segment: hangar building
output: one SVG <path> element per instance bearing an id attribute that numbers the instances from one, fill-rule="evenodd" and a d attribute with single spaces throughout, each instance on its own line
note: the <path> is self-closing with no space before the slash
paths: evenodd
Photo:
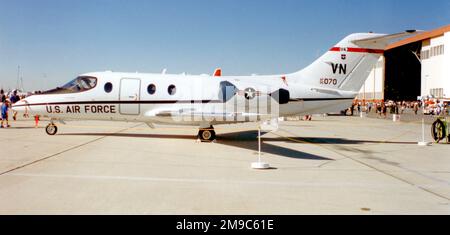
<path id="1" fill-rule="evenodd" d="M 424 32 L 389 45 L 386 49 L 384 55 L 374 67 L 364 85 L 359 93 L 357 99 L 371 101 L 376 100 L 417 100 L 417 96 L 430 96 L 441 99 L 450 99 L 450 25 L 449 25 L 430 31 Z"/>

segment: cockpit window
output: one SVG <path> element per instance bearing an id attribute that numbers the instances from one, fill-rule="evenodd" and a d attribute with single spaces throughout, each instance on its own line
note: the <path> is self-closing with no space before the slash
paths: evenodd
<path id="1" fill-rule="evenodd" d="M 97 78 L 93 77 L 85 76 L 80 76 L 61 87 L 56 87 L 58 88 L 48 91 L 47 91 L 42 94 L 57 94 L 74 93 L 83 92 L 89 90 L 93 88 L 97 85 Z"/>

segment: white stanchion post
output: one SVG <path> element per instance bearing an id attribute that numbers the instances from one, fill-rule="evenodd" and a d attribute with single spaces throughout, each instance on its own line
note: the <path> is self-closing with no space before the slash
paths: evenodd
<path id="1" fill-rule="evenodd" d="M 261 128 L 259 128 L 258 131 L 258 162 L 261 162 Z"/>
<path id="2" fill-rule="evenodd" d="M 420 146 L 429 146 L 432 144 L 429 142 L 425 142 L 425 128 L 424 117 L 422 117 L 422 141 L 417 144 Z M 422 115 L 424 115 L 424 104 L 422 104 Z"/>
<path id="3" fill-rule="evenodd" d="M 270 165 L 261 161 L 261 128 L 259 125 L 258 130 L 258 161 L 251 164 L 251 168 L 256 169 L 269 169 L 270 167 Z"/>
<path id="4" fill-rule="evenodd" d="M 422 118 L 422 142 L 425 142 L 425 135 L 424 132 L 425 134 L 425 129 L 424 118 Z"/>

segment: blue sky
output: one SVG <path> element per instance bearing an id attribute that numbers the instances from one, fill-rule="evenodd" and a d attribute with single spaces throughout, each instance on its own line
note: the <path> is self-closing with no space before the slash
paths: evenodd
<path id="1" fill-rule="evenodd" d="M 428 30 L 450 24 L 450 0 L 425 1 L 379 0 L 375 1 L 347 0 L 308 1 L 298 0 L 108 0 L 0 0 L 0 88 L 15 88 L 17 78 L 17 66 L 21 65 L 21 73 L 26 90 L 47 89 L 59 85 L 82 73 L 108 70 L 130 72 L 158 72 L 167 67 L 169 74 L 186 72 L 191 74 L 212 73 L 216 67 L 222 67 L 224 75 L 270 74 L 294 72 L 307 65 L 348 34 L 355 32 L 366 32 L 393 33 L 413 28 Z"/>

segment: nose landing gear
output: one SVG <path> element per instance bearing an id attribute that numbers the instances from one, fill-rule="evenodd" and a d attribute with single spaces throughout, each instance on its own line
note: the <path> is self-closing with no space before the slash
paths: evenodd
<path id="1" fill-rule="evenodd" d="M 216 139 L 216 135 L 213 126 L 208 127 L 210 128 L 200 128 L 198 134 L 198 139 L 203 142 L 212 142 Z"/>
<path id="2" fill-rule="evenodd" d="M 53 123 L 49 123 L 46 127 L 45 130 L 48 135 L 52 135 L 51 136 L 56 134 L 58 129 L 56 125 L 52 122 Z"/>

